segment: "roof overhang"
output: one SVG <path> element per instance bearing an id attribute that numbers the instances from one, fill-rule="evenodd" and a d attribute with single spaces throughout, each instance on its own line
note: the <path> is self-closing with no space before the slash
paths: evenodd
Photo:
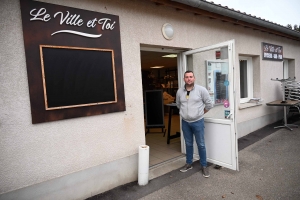
<path id="1" fill-rule="evenodd" d="M 179 11 L 184 11 L 193 13 L 195 15 L 200 15 L 212 19 L 221 20 L 222 22 L 226 22 L 252 29 L 287 38 L 294 40 L 300 41 L 300 32 L 295 31 L 286 27 L 280 25 L 257 17 L 226 7 L 209 2 L 200 0 L 149 0 L 154 2 L 158 5 L 162 5 L 171 7 Z"/>

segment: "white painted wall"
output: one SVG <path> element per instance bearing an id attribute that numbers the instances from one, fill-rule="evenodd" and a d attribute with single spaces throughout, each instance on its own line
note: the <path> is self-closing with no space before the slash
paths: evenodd
<path id="1" fill-rule="evenodd" d="M 163 6 L 159 6 L 147 0 L 132 0 L 128 1 L 118 0 L 43 0 L 46 2 L 99 12 L 114 14 L 120 17 L 121 40 L 125 91 L 126 111 L 122 112 L 43 123 L 35 125 L 31 125 L 31 117 L 27 77 L 19 0 L 0 0 L 0 7 L 0 70 L 0 132 L 1 136 L 0 145 L 0 194 L 58 178 L 77 172 L 86 170 L 109 163 L 114 163 L 121 159 L 136 155 L 138 151 L 138 146 L 145 143 L 140 53 L 140 44 L 146 44 L 188 48 L 196 48 L 235 39 L 236 47 L 236 74 L 238 74 L 238 54 L 261 56 L 261 42 L 265 42 L 283 46 L 284 58 L 295 59 L 296 78 L 300 73 L 298 67 L 300 63 L 300 43 L 284 38 L 211 19 Z M 269 79 L 273 78 L 282 77 L 282 62 L 264 61 L 260 59 L 259 63 L 260 71 L 260 96 L 267 102 L 281 98 L 280 84 Z M 241 110 L 237 110 L 237 123 L 242 123 L 279 112 L 282 109 L 275 107 L 268 107 L 264 105 Z M 175 32 L 173 40 L 169 41 L 165 40 L 161 33 L 161 27 L 166 22 L 171 23 Z M 132 176 L 122 182 L 132 181 Z M 127 161 L 137 163 L 136 159 L 127 159 L 132 161 Z M 124 173 L 121 165 L 119 173 Z M 237 94 L 239 97 L 239 87 L 237 87 Z M 116 179 L 114 185 L 119 184 Z M 247 134 L 246 130 L 243 134 Z"/>
<path id="2" fill-rule="evenodd" d="M 142 90 L 138 55 L 132 60 L 123 55 L 125 87 L 126 103 L 126 112 L 113 113 L 109 114 L 71 119 L 32 125 L 31 116 L 24 47 L 19 0 L 7 1 L 1 1 L 0 9 L 1 25 L 1 66 L 0 79 L 1 83 L 0 108 L 1 138 L 0 147 L 1 151 L 0 180 L 0 194 L 13 190 L 63 176 L 72 173 L 137 154 L 139 145 L 145 144 L 145 138 L 143 112 Z M 129 39 L 122 40 L 123 52 L 130 53 L 124 47 L 132 50 Z M 82 7 L 93 11 L 95 7 L 91 1 L 89 6 Z M 74 7 L 81 7 L 82 1 L 72 3 Z M 137 43 L 135 51 L 139 53 L 139 47 Z M 131 95 L 133 87 L 136 94 L 141 95 Z M 97 6 L 103 9 L 105 6 Z"/>

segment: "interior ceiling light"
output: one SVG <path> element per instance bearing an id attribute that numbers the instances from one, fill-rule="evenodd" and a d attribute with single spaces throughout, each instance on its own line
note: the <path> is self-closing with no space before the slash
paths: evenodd
<path id="1" fill-rule="evenodd" d="M 173 58 L 177 57 L 177 54 L 170 54 L 162 56 L 163 57 Z"/>
<path id="2" fill-rule="evenodd" d="M 152 68 L 163 68 L 165 66 L 152 66 L 154 67 L 149 67 Z"/>

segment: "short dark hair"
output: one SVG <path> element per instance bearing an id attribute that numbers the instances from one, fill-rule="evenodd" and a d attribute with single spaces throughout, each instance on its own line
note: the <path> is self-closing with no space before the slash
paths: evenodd
<path id="1" fill-rule="evenodd" d="M 193 71 L 189 70 L 187 70 L 184 74 L 184 78 L 185 76 L 185 74 L 188 73 L 193 73 L 193 75 L 194 75 Z"/>

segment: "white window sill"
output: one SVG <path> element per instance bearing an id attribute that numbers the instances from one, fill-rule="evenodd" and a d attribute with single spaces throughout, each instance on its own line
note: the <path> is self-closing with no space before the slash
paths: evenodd
<path id="1" fill-rule="evenodd" d="M 244 109 L 257 106 L 261 106 L 263 104 L 260 102 L 258 103 L 241 103 L 239 106 L 240 111 L 242 109 Z"/>

